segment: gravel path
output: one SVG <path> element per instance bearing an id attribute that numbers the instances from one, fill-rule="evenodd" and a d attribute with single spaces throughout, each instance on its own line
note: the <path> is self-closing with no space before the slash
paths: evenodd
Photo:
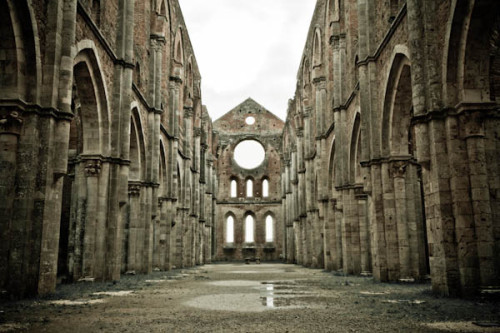
<path id="1" fill-rule="evenodd" d="M 470 300 L 435 298 L 430 291 L 430 284 L 387 284 L 375 283 L 370 277 L 355 277 L 292 265 L 278 264 L 213 264 L 190 269 L 155 273 L 148 275 L 125 276 L 117 283 L 99 283 L 85 282 L 59 286 L 55 294 L 45 298 L 0 303 L 0 332 L 28 331 L 33 332 L 286 332 L 500 332 L 500 304 L 498 300 L 481 298 Z"/>

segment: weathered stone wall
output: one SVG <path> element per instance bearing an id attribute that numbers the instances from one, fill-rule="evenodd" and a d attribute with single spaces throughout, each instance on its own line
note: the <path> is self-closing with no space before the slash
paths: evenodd
<path id="1" fill-rule="evenodd" d="M 219 184 L 217 195 L 216 245 L 217 249 L 216 256 L 217 260 L 239 260 L 258 257 L 262 260 L 278 260 L 282 254 L 283 248 L 283 233 L 284 227 L 281 206 L 281 165 L 280 161 L 281 135 L 283 127 L 283 122 L 263 107 L 251 99 L 248 99 L 214 122 L 214 129 L 218 134 L 220 140 L 218 145 L 217 172 Z M 249 139 L 257 140 L 265 148 L 265 157 L 262 164 L 252 169 L 246 169 L 238 165 L 234 158 L 234 149 L 242 141 Z M 254 220 L 254 242 L 245 242 L 245 219 L 250 214 Z M 234 242 L 228 242 L 226 238 L 227 219 L 230 215 L 234 221 Z M 273 241 L 266 241 L 266 216 L 271 216 L 273 223 Z M 246 184 L 250 178 L 253 183 L 253 195 L 248 197 L 246 191 Z M 236 181 L 236 195 L 231 197 L 231 181 Z M 268 181 L 268 195 L 264 197 L 263 188 L 264 179 Z M 245 121 L 247 117 L 255 118 L 255 123 L 249 125 Z"/>
<path id="2" fill-rule="evenodd" d="M 200 76 L 178 2 L 141 0 L 111 1 L 88 0 L 74 1 L 5 1 L 1 2 L 2 12 L 0 53 L 4 55 L 0 83 L 0 141 L 2 145 L 0 160 L 0 197 L 2 213 L 0 220 L 0 289 L 13 298 L 52 292 L 58 281 L 76 281 L 80 279 L 117 280 L 123 272 L 142 273 L 211 262 L 214 181 L 211 119 L 201 103 Z"/>
<path id="3" fill-rule="evenodd" d="M 422 279 L 430 272 L 434 291 L 445 295 L 466 295 L 475 293 L 484 287 L 500 284 L 498 249 L 500 243 L 498 218 L 498 137 L 493 127 L 498 117 L 498 71 L 498 30 L 498 3 L 485 0 L 469 6 L 467 1 L 356 1 L 318 0 L 298 77 L 297 91 L 289 107 L 283 138 L 284 207 L 287 243 L 286 256 L 288 261 L 335 270 L 341 269 L 349 273 L 371 273 L 379 281 L 395 281 L 406 278 Z M 314 183 L 315 177 L 327 182 Z"/>

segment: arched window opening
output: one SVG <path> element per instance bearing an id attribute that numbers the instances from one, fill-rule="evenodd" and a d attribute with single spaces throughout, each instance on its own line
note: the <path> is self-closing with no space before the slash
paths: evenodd
<path id="1" fill-rule="evenodd" d="M 266 217 L 265 224 L 265 234 L 266 242 L 273 242 L 274 240 L 274 226 L 273 219 L 271 215 L 269 215 Z"/>
<path id="2" fill-rule="evenodd" d="M 233 216 L 228 216 L 226 220 L 226 243 L 233 243 L 234 241 L 234 220 Z"/>
<path id="3" fill-rule="evenodd" d="M 254 219 L 252 215 L 247 215 L 246 219 L 245 220 L 245 241 L 246 243 L 250 243 L 254 242 Z"/>
<path id="4" fill-rule="evenodd" d="M 231 198 L 236 198 L 237 196 L 237 184 L 236 180 L 232 179 L 230 183 L 230 194 Z"/>
<path id="5" fill-rule="evenodd" d="M 269 183 L 268 179 L 264 179 L 262 183 L 262 196 L 264 197 L 268 197 L 269 195 Z"/>
<path id="6" fill-rule="evenodd" d="M 182 46 L 180 41 L 178 41 L 176 48 L 176 55 L 175 59 L 180 63 L 184 62 L 183 61 L 182 50 Z"/>
<path id="7" fill-rule="evenodd" d="M 316 67 L 321 65 L 321 57 L 322 53 L 321 46 L 321 41 L 320 32 L 318 29 L 315 34 L 314 42 L 313 55 L 314 53 L 313 60 L 313 66 Z"/>
<path id="8" fill-rule="evenodd" d="M 248 179 L 246 182 L 246 196 L 249 197 L 253 197 L 253 181 L 252 179 Z"/>

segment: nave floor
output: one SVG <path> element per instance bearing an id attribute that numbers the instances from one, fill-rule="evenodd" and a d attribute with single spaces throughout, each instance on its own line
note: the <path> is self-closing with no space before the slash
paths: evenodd
<path id="1" fill-rule="evenodd" d="M 489 299 L 461 300 L 434 297 L 430 291 L 430 284 L 387 284 L 375 283 L 370 277 L 355 277 L 292 265 L 278 264 L 232 263 L 207 265 L 189 269 L 175 270 L 168 272 L 155 272 L 149 275 L 124 276 L 118 283 L 82 282 L 58 287 L 57 292 L 49 297 L 12 302 L 0 301 L 0 332 L 26 331 L 31 332 L 238 332 L 482 332 L 500 332 L 500 302 Z"/>

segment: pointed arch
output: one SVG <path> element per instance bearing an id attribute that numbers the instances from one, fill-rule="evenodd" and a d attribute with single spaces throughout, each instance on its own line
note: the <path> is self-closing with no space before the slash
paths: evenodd
<path id="1" fill-rule="evenodd" d="M 246 196 L 248 198 L 250 198 L 254 196 L 254 179 L 250 177 L 248 177 L 245 182 Z"/>
<path id="2" fill-rule="evenodd" d="M 316 28 L 314 35 L 313 48 L 313 68 L 316 67 L 321 66 L 322 62 L 322 45 L 321 30 L 320 28 Z"/>
<path id="3" fill-rule="evenodd" d="M 2 59 L 0 59 L 0 89 L 2 92 L 2 98 L 11 99 L 21 99 L 25 101 L 38 102 L 40 93 L 39 88 L 41 85 L 41 60 L 38 35 L 38 30 L 34 16 L 31 8 L 26 1 L 3 0 L 0 4 L 0 51 L 2 54 Z"/>
<path id="4" fill-rule="evenodd" d="M 163 139 L 161 137 L 160 142 L 160 147 L 159 172 L 159 191 L 158 191 L 160 196 L 167 196 L 167 188 L 168 190 L 167 182 L 168 178 L 167 173 L 167 160 L 166 156 L 167 156 Z"/>
<path id="5" fill-rule="evenodd" d="M 335 165 L 336 161 L 335 148 L 336 143 L 335 139 L 335 135 L 332 140 L 332 144 L 331 145 L 329 158 L 328 177 L 328 191 L 329 195 L 333 195 L 333 191 L 335 187 L 335 170 L 336 166 Z"/>
<path id="6" fill-rule="evenodd" d="M 106 154 L 108 150 L 109 140 L 109 121 L 107 110 L 107 101 L 103 95 L 103 83 L 96 67 L 95 56 L 92 51 L 87 49 L 79 53 L 75 59 L 75 63 L 73 71 L 74 92 L 74 96 L 78 96 L 77 100 L 78 104 L 74 105 L 75 116 L 80 120 L 81 133 L 81 152 L 87 154 Z"/>
<path id="7" fill-rule="evenodd" d="M 105 155 L 110 154 L 110 111 L 108 103 L 108 97 L 107 86 L 104 78 L 102 74 L 101 66 L 95 45 L 91 40 L 82 40 L 76 45 L 77 55 L 75 56 L 73 74 L 74 91 L 73 95 L 77 97 L 78 105 L 73 104 L 73 109 L 80 112 L 81 122 L 83 136 L 83 153 L 99 153 Z"/>
<path id="8" fill-rule="evenodd" d="M 174 47 L 174 60 L 177 64 L 182 65 L 184 64 L 184 52 L 183 45 L 182 28 L 178 28 L 175 38 Z"/>
<path id="9" fill-rule="evenodd" d="M 146 167 L 146 158 L 144 136 L 143 128 L 142 123 L 137 105 L 133 105 L 131 116 L 130 143 L 130 164 L 129 179 L 135 181 L 141 181 L 145 179 Z"/>
<path id="10" fill-rule="evenodd" d="M 274 242 L 275 238 L 275 220 L 274 216 L 271 212 L 267 212 L 265 215 L 265 242 L 267 243 Z"/>
<path id="11" fill-rule="evenodd" d="M 253 243 L 255 240 L 255 217 L 252 212 L 248 212 L 245 216 L 245 233 L 244 231 L 245 237 L 245 243 Z"/>
<path id="12" fill-rule="evenodd" d="M 231 211 L 227 213 L 226 212 L 225 221 L 225 229 L 224 227 L 225 233 L 225 243 L 234 243 L 235 233 L 235 215 Z"/>
<path id="13" fill-rule="evenodd" d="M 267 198 L 265 197 L 269 197 L 269 179 L 266 175 L 262 180 L 262 197 Z"/>
<path id="14" fill-rule="evenodd" d="M 353 124 L 351 135 L 351 140 L 349 154 L 349 179 L 351 183 L 360 183 L 361 181 L 360 167 L 359 162 L 361 144 L 360 139 L 361 135 L 360 126 L 360 114 L 361 113 L 357 112 L 354 119 Z"/>
<path id="15" fill-rule="evenodd" d="M 230 178 L 230 197 L 232 198 L 236 198 L 238 195 L 238 183 L 237 178 L 233 176 L 233 177 Z"/>
<path id="16" fill-rule="evenodd" d="M 492 0 L 478 0 L 474 1 L 462 0 L 453 0 L 450 7 L 450 13 L 447 28 L 443 57 L 442 77 L 445 83 L 443 87 L 443 95 L 446 106 L 453 107 L 461 102 L 483 102 L 494 101 L 496 97 L 495 86 L 491 79 L 495 74 L 491 72 L 495 62 L 500 63 L 499 39 L 497 31 L 500 19 L 500 2 Z"/>
<path id="17" fill-rule="evenodd" d="M 410 123 L 413 111 L 412 102 L 411 67 L 410 61 L 407 56 L 401 53 L 396 53 L 393 60 L 387 83 L 384 100 L 381 133 L 382 152 L 383 156 L 408 156 L 413 149 L 410 146 L 409 134 Z"/>
<path id="18" fill-rule="evenodd" d="M 190 92 L 192 92 L 194 87 L 194 83 L 193 64 L 193 55 L 189 55 L 187 63 L 186 74 L 186 84 Z"/>

